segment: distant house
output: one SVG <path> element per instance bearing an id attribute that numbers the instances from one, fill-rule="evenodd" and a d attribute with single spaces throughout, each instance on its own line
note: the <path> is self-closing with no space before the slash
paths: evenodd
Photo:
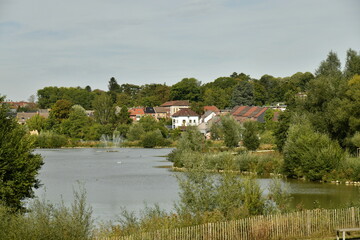
<path id="1" fill-rule="evenodd" d="M 221 111 L 215 106 L 204 106 L 204 112 L 211 111 L 217 114 L 218 113 Z"/>
<path id="2" fill-rule="evenodd" d="M 261 122 L 265 122 L 265 121 L 264 117 L 266 112 L 268 109 L 267 107 L 249 106 L 235 106 L 230 113 L 237 121 L 241 122 L 241 123 L 249 120 Z"/>
<path id="3" fill-rule="evenodd" d="M 16 118 L 18 123 L 24 125 L 28 119 L 29 119 L 36 115 L 39 115 L 47 119 L 49 116 L 49 111 L 46 109 L 40 109 L 39 111 L 33 112 L 19 112 L 16 114 Z"/>
<path id="4" fill-rule="evenodd" d="M 217 115 L 216 112 L 208 110 L 208 111 L 205 112 L 201 117 L 199 122 L 202 123 L 206 123 L 210 121 L 211 119 Z"/>
<path id="5" fill-rule="evenodd" d="M 145 115 L 149 115 L 155 118 L 156 118 L 156 113 L 153 107 L 145 107 L 144 110 Z"/>
<path id="6" fill-rule="evenodd" d="M 190 108 L 190 102 L 187 100 L 179 100 L 175 101 L 172 101 L 166 102 L 159 107 L 165 107 L 169 108 L 170 112 L 170 117 L 181 109 L 188 108 Z"/>
<path id="7" fill-rule="evenodd" d="M 139 119 L 145 115 L 145 113 L 143 108 L 131 108 L 128 110 L 130 114 L 130 118 L 135 122 L 141 120 Z"/>
<path id="8" fill-rule="evenodd" d="M 212 124 L 214 120 L 219 118 L 215 112 L 208 110 L 202 115 L 199 121 L 199 123 L 198 127 L 199 131 L 205 135 L 210 132 L 210 129 Z"/>
<path id="9" fill-rule="evenodd" d="M 159 119 L 163 119 L 170 118 L 170 107 L 154 107 L 155 114 L 155 118 L 159 120 Z"/>
<path id="10" fill-rule="evenodd" d="M 188 108 L 183 108 L 181 109 L 172 115 L 172 128 L 184 127 L 191 126 L 198 126 L 199 122 L 199 115 L 195 112 L 192 110 Z"/>

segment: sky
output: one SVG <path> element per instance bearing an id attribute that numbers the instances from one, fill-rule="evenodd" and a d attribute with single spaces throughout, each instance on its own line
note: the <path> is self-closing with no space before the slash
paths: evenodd
<path id="1" fill-rule="evenodd" d="M 108 81 L 114 76 L 119 84 L 128 83 L 139 85 L 157 83 L 172 85 L 188 77 L 193 77 L 204 83 L 214 81 L 216 78 L 242 72 L 257 79 L 266 74 L 278 77 L 286 77 L 298 72 L 313 72 L 326 57 L 330 51 L 336 52 L 344 66 L 346 51 L 350 48 L 359 52 L 360 48 L 360 1 L 356 0 L 178 0 L 33 0 L 0 0 L 0 95 L 6 95 L 8 100 L 17 101 L 26 100 L 38 90 L 47 86 L 70 87 L 84 87 L 88 85 L 93 89 L 107 90 Z"/>

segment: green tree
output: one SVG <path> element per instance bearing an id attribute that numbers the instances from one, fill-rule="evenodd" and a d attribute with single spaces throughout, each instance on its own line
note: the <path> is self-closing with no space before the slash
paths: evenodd
<path id="1" fill-rule="evenodd" d="M 74 105 L 71 109 L 68 119 L 64 120 L 61 124 L 60 128 L 60 132 L 69 136 L 70 137 L 75 138 L 84 139 L 87 132 L 90 124 L 90 120 L 88 116 L 87 116 L 84 108 L 79 105 Z"/>
<path id="2" fill-rule="evenodd" d="M 104 93 L 101 94 L 96 96 L 92 104 L 95 112 L 94 111 L 95 119 L 96 121 L 101 124 L 107 124 L 111 122 L 111 118 L 113 118 L 115 113 L 113 107 L 113 103 L 111 98 L 108 94 Z"/>
<path id="3" fill-rule="evenodd" d="M 241 81 L 234 89 L 232 95 L 231 102 L 232 106 L 241 105 L 254 105 L 254 93 L 253 86 L 250 82 L 246 81 Z"/>
<path id="4" fill-rule="evenodd" d="M 336 170 L 344 159 L 344 153 L 337 142 L 330 139 L 326 134 L 315 132 L 310 123 L 310 122 L 303 118 L 298 120 L 299 123 L 292 125 L 289 130 L 289 135 L 284 148 L 284 164 L 285 172 L 289 177 L 306 178 L 314 181 L 327 179 L 333 170 Z"/>
<path id="5" fill-rule="evenodd" d="M 345 65 L 344 73 L 343 73 L 345 78 L 347 79 L 351 79 L 353 76 L 357 74 L 360 75 L 360 54 L 359 54 L 355 51 L 351 49 L 350 48 L 347 52 L 346 64 Z"/>
<path id="6" fill-rule="evenodd" d="M 341 75 L 341 63 L 336 53 L 335 53 L 331 51 L 328 55 L 327 59 L 321 62 L 320 66 L 316 69 L 315 74 L 316 77 L 323 75 L 324 76 L 337 75 Z"/>
<path id="7" fill-rule="evenodd" d="M 142 136 L 146 133 L 145 132 L 141 124 L 137 123 L 135 123 L 131 125 L 128 131 L 126 136 L 129 141 L 132 141 L 141 140 Z"/>
<path id="8" fill-rule="evenodd" d="M 130 124 L 132 123 L 132 119 L 130 118 L 130 114 L 127 107 L 126 106 L 122 106 L 124 107 L 121 107 L 120 112 L 119 112 L 117 117 L 119 125 L 120 124 Z"/>
<path id="9" fill-rule="evenodd" d="M 43 163 L 41 156 L 33 153 L 33 140 L 26 132 L 24 128 L 18 124 L 13 118 L 7 117 L 8 109 L 4 104 L 0 104 L 0 186 L 0 200 L 6 205 L 15 209 L 19 209 L 23 207 L 23 200 L 34 196 L 33 189 L 40 187 L 40 182 L 36 177 Z M 4 99 L 0 98 L 0 103 Z"/>
<path id="10" fill-rule="evenodd" d="M 50 113 L 49 117 L 56 120 L 56 122 L 60 123 L 62 121 L 68 118 L 70 113 L 70 110 L 73 104 L 69 101 L 64 99 L 60 100 L 58 100 L 53 106 L 50 112 Z"/>
<path id="11" fill-rule="evenodd" d="M 244 127 L 243 136 L 243 143 L 245 147 L 249 150 L 254 151 L 260 146 L 260 140 L 258 134 L 258 129 L 257 122 L 252 121 L 248 121 L 243 123 Z"/>
<path id="12" fill-rule="evenodd" d="M 231 116 L 230 115 L 228 116 L 223 116 L 221 117 L 221 121 L 224 137 L 224 142 L 226 146 L 231 148 L 236 147 L 238 146 L 241 139 L 240 135 L 241 133 L 241 127 L 239 123 Z"/>
<path id="13" fill-rule="evenodd" d="M 170 94 L 170 98 L 173 100 L 182 100 L 199 101 L 200 99 L 200 88 L 201 82 L 194 78 L 184 78 L 179 82 L 175 84 L 171 87 Z"/>
<path id="14" fill-rule="evenodd" d="M 43 129 L 45 128 L 46 120 L 46 119 L 38 114 L 35 115 L 26 121 L 26 124 L 29 130 L 37 130 L 39 132 Z"/>
<path id="15" fill-rule="evenodd" d="M 291 123 L 291 118 L 292 114 L 290 110 L 288 109 L 286 109 L 283 113 L 282 111 L 279 117 L 279 121 L 274 131 L 275 141 L 277 147 L 280 152 L 282 152 L 284 146 L 287 139 L 288 133 L 289 128 Z"/>

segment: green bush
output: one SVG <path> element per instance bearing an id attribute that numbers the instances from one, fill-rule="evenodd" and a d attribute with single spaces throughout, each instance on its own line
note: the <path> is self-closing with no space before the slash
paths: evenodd
<path id="1" fill-rule="evenodd" d="M 52 131 L 42 131 L 37 138 L 36 142 L 36 146 L 42 148 L 59 148 L 65 146 L 67 143 L 68 142 L 66 137 L 62 135 L 55 133 Z"/>
<path id="2" fill-rule="evenodd" d="M 309 123 L 305 121 L 301 124 L 296 124 L 290 127 L 287 141 L 284 147 L 284 166 L 287 176 L 299 178 L 304 177 L 313 181 L 322 180 L 333 171 L 338 169 L 341 163 L 344 161 L 345 155 L 337 142 L 332 140 L 325 134 L 314 131 Z"/>
<path id="3" fill-rule="evenodd" d="M 158 129 L 156 129 L 156 130 L 145 133 L 144 137 L 142 138 L 141 143 L 144 148 L 153 148 L 156 146 L 164 146 L 168 144 L 168 140 L 164 139 L 162 134 L 160 130 Z"/>

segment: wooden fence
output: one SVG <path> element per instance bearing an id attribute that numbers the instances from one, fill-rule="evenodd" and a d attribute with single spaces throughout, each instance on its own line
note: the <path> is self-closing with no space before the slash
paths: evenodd
<path id="1" fill-rule="evenodd" d="M 101 238 L 101 240 L 193 240 L 243 240 L 282 239 L 297 239 L 303 237 L 330 236 L 335 236 L 335 228 L 360 227 L 360 208 L 353 208 L 344 209 L 323 209 L 309 210 L 284 214 L 251 217 L 234 221 L 211 223 L 183 228 L 161 230 L 154 232 L 140 233 L 128 236 L 105 238 Z"/>

